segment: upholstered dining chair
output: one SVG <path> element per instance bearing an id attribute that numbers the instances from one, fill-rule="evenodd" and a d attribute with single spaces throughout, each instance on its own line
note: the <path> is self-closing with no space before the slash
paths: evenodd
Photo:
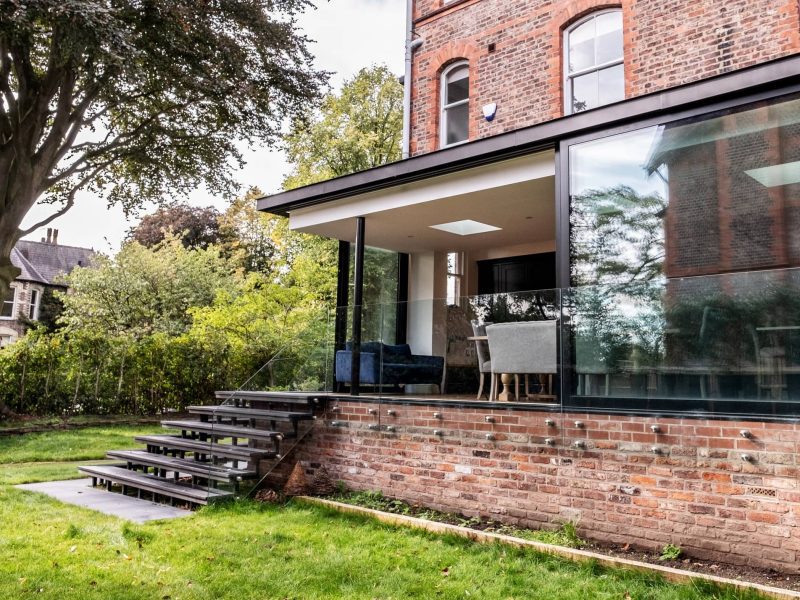
<path id="1" fill-rule="evenodd" d="M 489 398 L 496 401 L 501 374 L 515 375 L 516 398 L 519 399 L 519 375 L 548 375 L 548 379 L 552 382 L 552 375 L 557 373 L 557 323 L 553 320 L 546 321 L 530 321 L 495 324 L 486 327 L 493 379 L 493 386 Z M 526 396 L 528 393 L 528 384 L 526 379 Z"/>
<path id="2" fill-rule="evenodd" d="M 492 373 L 490 355 L 488 344 L 487 340 L 475 339 L 479 373 L 479 388 L 477 397 L 478 401 L 482 398 L 485 381 L 485 374 L 490 373 L 490 388 L 488 396 L 491 401 L 491 391 L 494 387 L 494 373 Z M 474 338 L 486 337 L 486 326 L 492 323 L 482 323 L 472 320 L 471 324 Z"/>

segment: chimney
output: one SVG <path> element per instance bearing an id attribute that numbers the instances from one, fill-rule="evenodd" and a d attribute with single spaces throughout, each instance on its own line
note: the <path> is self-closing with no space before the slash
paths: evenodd
<path id="1" fill-rule="evenodd" d="M 57 229 L 53 229 L 52 242 L 53 245 L 57 245 L 58 236 L 59 230 Z"/>
<path id="2" fill-rule="evenodd" d="M 51 243 L 52 235 L 52 228 L 48 228 L 47 230 L 47 234 L 46 243 Z"/>

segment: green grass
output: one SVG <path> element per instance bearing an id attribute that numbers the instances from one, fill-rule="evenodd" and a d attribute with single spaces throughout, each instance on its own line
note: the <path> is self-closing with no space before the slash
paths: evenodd
<path id="1" fill-rule="evenodd" d="M 592 563 L 578 564 L 529 551 L 497 545 L 478 545 L 457 537 L 441 536 L 389 526 L 355 516 L 344 516 L 322 508 L 299 505 L 280 507 L 243 501 L 202 510 L 192 517 L 143 525 L 132 524 L 7 487 L 0 489 L 0 598 L 107 599 L 194 599 L 217 598 L 333 599 L 478 598 L 483 600 L 519 598 L 619 600 L 625 598 L 675 600 L 757 598 L 703 584 L 676 587 L 655 577 L 628 571 L 605 570 Z"/>
<path id="2" fill-rule="evenodd" d="M 131 436 L 154 428 L 117 427 L 0 437 L 0 481 L 0 598 L 47 598 L 61 600 L 230 599 L 452 599 L 641 600 L 751 600 L 760 596 L 721 589 L 704 583 L 676 586 L 653 576 L 630 571 L 604 569 L 593 563 L 579 564 L 535 552 L 498 545 L 479 545 L 460 538 L 389 526 L 373 520 L 300 504 L 277 506 L 241 501 L 204 509 L 187 518 L 137 525 L 9 486 L 13 483 L 75 476 L 75 462 L 54 462 L 52 458 L 67 457 L 70 461 L 101 458 L 108 448 L 132 446 Z"/>
<path id="3" fill-rule="evenodd" d="M 148 425 L 139 425 L 91 427 L 79 429 L 51 431 L 19 435 L 8 435 L 0 436 L 0 464 L 63 461 L 78 461 L 104 458 L 106 450 L 133 448 L 137 446 L 132 437 L 139 435 L 168 432 L 156 424 Z"/>
<path id="4" fill-rule="evenodd" d="M 74 427 L 98 425 L 107 425 L 116 422 L 123 424 L 135 423 L 147 420 L 147 418 L 137 415 L 76 415 L 68 417 L 51 416 L 33 417 L 23 417 L 7 419 L 0 419 L 0 434 L 4 431 L 22 428 L 28 429 L 49 429 L 63 427 L 67 425 Z M 154 416 L 150 420 L 157 420 Z"/>

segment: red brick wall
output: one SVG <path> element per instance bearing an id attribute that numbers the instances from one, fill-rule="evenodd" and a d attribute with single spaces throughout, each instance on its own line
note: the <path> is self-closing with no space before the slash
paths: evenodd
<path id="1" fill-rule="evenodd" d="M 415 35 L 425 41 L 414 57 L 412 80 L 412 155 L 438 150 L 439 102 L 439 76 L 443 67 L 454 59 L 465 58 L 470 61 L 471 106 L 470 138 L 478 139 L 549 120 L 563 115 L 562 30 L 575 20 L 596 9 L 620 5 L 623 10 L 625 53 L 626 97 L 633 97 L 800 52 L 800 20 L 797 0 L 605 0 L 457 0 L 444 9 L 443 0 L 418 0 L 415 5 Z M 481 116 L 482 105 L 497 102 L 497 117 L 489 124 Z M 487 50 L 490 43 L 496 44 L 494 53 Z"/>
<path id="2" fill-rule="evenodd" d="M 384 494 L 445 511 L 489 517 L 525 526 L 551 527 L 566 521 L 577 521 L 581 536 L 658 550 L 668 543 L 680 545 L 687 553 L 706 559 L 770 567 L 789 572 L 800 572 L 800 497 L 797 456 L 800 439 L 800 426 L 793 424 L 550 413 L 504 409 L 467 409 L 342 401 L 337 412 L 329 412 L 285 463 L 288 469 L 299 459 L 326 466 L 333 476 L 357 490 L 382 490 Z M 752 440 L 740 436 L 741 429 L 752 431 Z M 572 446 L 577 439 L 586 443 L 583 451 Z M 381 432 L 368 428 L 380 418 Z M 556 440 L 555 447 L 544 444 L 547 437 Z M 753 458 L 752 463 L 741 459 L 744 452 Z M 397 428 L 394 432 L 384 431 L 387 424 Z M 544 423 L 549 418 L 556 423 L 551 428 Z M 649 430 L 656 423 L 662 433 Z M 486 423 L 487 414 L 497 422 Z M 367 412 L 376 408 L 380 416 Z"/>

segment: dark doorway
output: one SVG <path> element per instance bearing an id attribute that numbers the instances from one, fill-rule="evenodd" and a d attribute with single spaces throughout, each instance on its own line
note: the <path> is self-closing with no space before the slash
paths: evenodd
<path id="1" fill-rule="evenodd" d="M 552 289 L 556 287 L 556 252 L 549 252 L 490 260 L 478 261 L 478 294 L 487 294 L 521 292 L 523 291 Z"/>

